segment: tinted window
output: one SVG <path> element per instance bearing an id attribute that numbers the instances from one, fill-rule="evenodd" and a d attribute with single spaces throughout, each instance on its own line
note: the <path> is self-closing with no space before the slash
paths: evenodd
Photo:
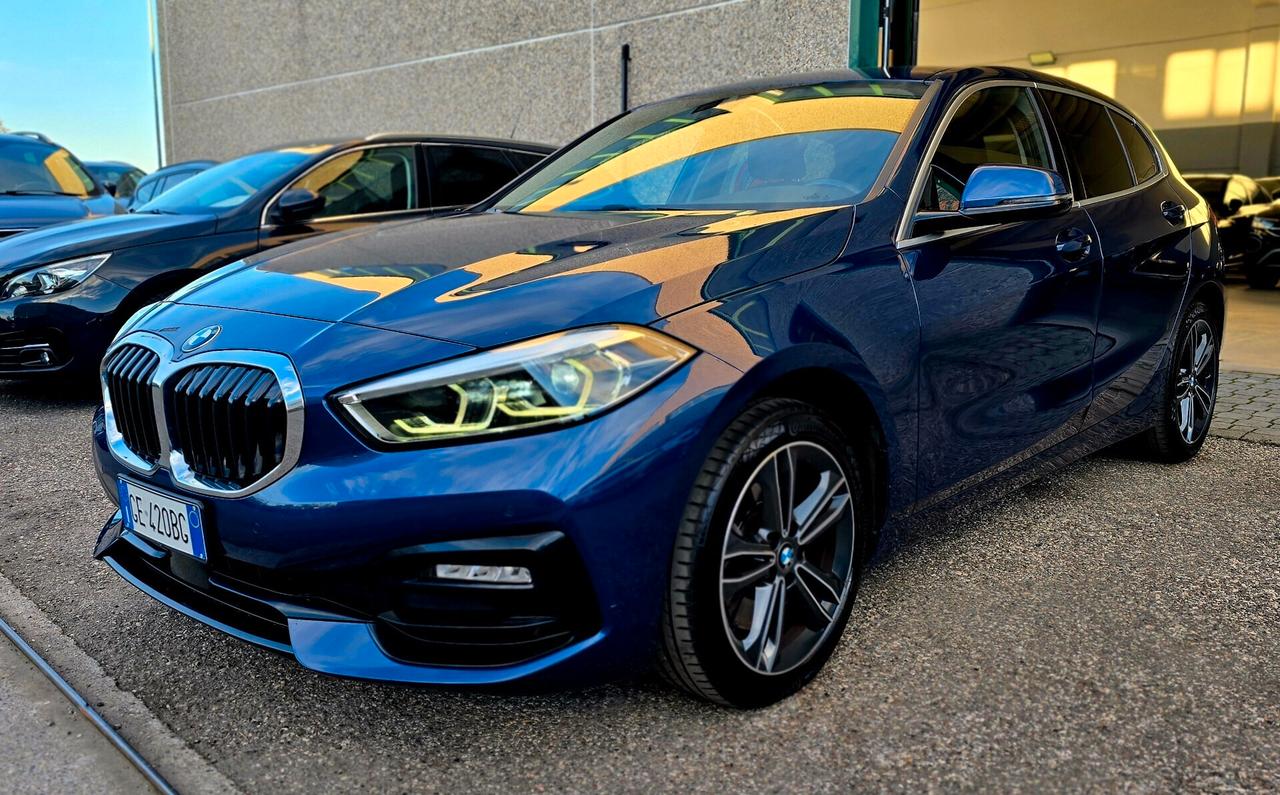
<path id="1" fill-rule="evenodd" d="M 36 194 L 62 194 L 80 196 L 87 196 L 95 192 L 95 183 L 85 170 L 66 150 L 33 140 L 0 144 L 0 192 L 10 192 Z"/>
<path id="2" fill-rule="evenodd" d="M 312 190 L 326 199 L 325 207 L 314 217 L 321 218 L 408 210 L 417 206 L 416 168 L 413 146 L 360 149 L 345 153 L 323 162 L 289 187 L 293 189 L 303 188 Z"/>
<path id="3" fill-rule="evenodd" d="M 949 122 L 932 160 L 920 209 L 928 211 L 958 211 L 964 187 L 975 169 L 986 164 L 1011 164 L 1053 169 L 1044 129 L 1038 118 L 1032 97 L 1026 89 L 1009 86 L 977 91 L 962 102 Z"/>
<path id="4" fill-rule="evenodd" d="M 1045 91 L 1043 95 L 1055 125 L 1073 173 L 1073 186 L 1078 198 L 1098 196 L 1124 190 L 1134 185 L 1127 156 L 1106 107 L 1100 104 L 1077 96 L 1055 91 Z"/>
<path id="5" fill-rule="evenodd" d="M 506 153 L 509 158 L 518 172 L 524 172 L 545 159 L 545 155 L 536 153 L 513 150 L 508 150 Z"/>
<path id="6" fill-rule="evenodd" d="M 867 196 L 894 145 L 916 108 L 923 85 L 886 81 L 882 83 L 828 83 L 787 87 L 740 95 L 684 97 L 640 108 L 621 116 L 555 156 L 504 195 L 495 207 L 508 212 L 577 212 L 674 209 L 782 209 L 858 203 Z"/>
<path id="7" fill-rule="evenodd" d="M 1130 119 L 1112 111 L 1111 116 L 1131 163 L 1137 183 L 1141 183 L 1159 174 L 1158 162 L 1154 148 L 1143 131 Z"/>
<path id="8" fill-rule="evenodd" d="M 251 154 L 208 169 L 184 181 L 174 189 L 161 192 L 139 210 L 144 212 L 197 213 L 223 210 L 237 207 L 268 185 L 304 163 L 313 155 L 309 152 L 296 150 L 281 150 Z"/>
<path id="9" fill-rule="evenodd" d="M 520 172 L 503 151 L 489 148 L 450 146 L 427 146 L 426 150 L 431 170 L 432 202 L 437 206 L 469 205 L 486 198 L 513 179 Z"/>
<path id="10" fill-rule="evenodd" d="M 159 180 L 153 180 L 151 181 L 142 183 L 137 190 L 134 195 L 132 203 L 139 205 L 148 201 L 154 196 Z"/>

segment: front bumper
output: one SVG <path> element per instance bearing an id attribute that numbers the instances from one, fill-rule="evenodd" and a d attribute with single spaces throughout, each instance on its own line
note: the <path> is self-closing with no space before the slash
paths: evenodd
<path id="1" fill-rule="evenodd" d="M 209 564 L 121 535 L 117 514 L 102 531 L 96 553 L 132 584 L 170 607 L 242 639 L 292 654 L 306 667 L 334 675 L 421 684 L 484 685 L 527 680 L 556 685 L 603 679 L 647 666 L 656 639 L 675 530 L 711 438 L 717 405 L 740 373 L 705 354 L 627 404 L 590 421 L 545 433 L 415 450 L 378 451 L 361 442 L 322 400 L 308 399 L 302 461 L 284 477 L 250 496 L 235 499 L 198 497 L 176 485 L 164 470 L 140 477 L 108 452 L 101 415 L 95 420 L 95 455 L 103 487 L 114 498 L 120 474 L 202 503 Z M 533 572 L 534 588 L 523 592 L 472 585 L 443 587 L 428 576 L 436 562 L 525 565 Z"/>
<path id="2" fill-rule="evenodd" d="M 36 377 L 72 373 L 90 374 L 95 370 L 116 329 L 114 320 L 117 310 L 128 295 L 127 290 L 103 278 L 91 276 L 82 284 L 65 292 L 52 295 L 0 301 L 0 377 Z"/>

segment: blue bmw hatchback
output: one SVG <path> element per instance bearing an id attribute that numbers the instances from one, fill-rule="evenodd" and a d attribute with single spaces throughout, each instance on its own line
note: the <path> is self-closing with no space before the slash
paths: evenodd
<path id="1" fill-rule="evenodd" d="M 1223 309 L 1220 254 L 1206 204 L 1186 185 L 1148 128 L 1111 100 L 1055 78 L 1007 68 L 865 74 L 841 73 L 742 84 L 636 108 L 588 133 L 495 197 L 459 216 L 381 226 L 248 258 L 135 315 L 102 364 L 103 407 L 94 425 L 100 481 L 121 508 L 103 528 L 94 553 L 142 591 L 194 618 L 328 674 L 413 683 L 480 685 L 522 681 L 574 684 L 653 664 L 691 693 L 731 706 L 763 705 L 787 696 L 816 675 L 842 635 L 865 561 L 893 521 L 991 482 L 1026 477 L 1132 436 L 1160 461 L 1184 461 L 1202 446 L 1214 406 Z"/>

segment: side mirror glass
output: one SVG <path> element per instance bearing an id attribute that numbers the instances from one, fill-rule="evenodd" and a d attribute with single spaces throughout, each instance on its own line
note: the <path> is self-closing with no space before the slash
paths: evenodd
<path id="1" fill-rule="evenodd" d="M 289 224 L 301 222 L 314 217 L 324 208 L 326 201 L 324 197 L 309 189 L 290 189 L 282 194 L 276 204 L 274 215 L 282 223 Z"/>

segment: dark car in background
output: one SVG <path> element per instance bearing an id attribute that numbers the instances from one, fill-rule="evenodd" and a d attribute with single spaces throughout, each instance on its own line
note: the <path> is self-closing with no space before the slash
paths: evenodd
<path id="1" fill-rule="evenodd" d="M 190 160 L 165 166 L 153 172 L 140 180 L 133 196 L 126 206 L 131 209 L 146 203 L 200 173 L 219 164 L 216 160 Z"/>
<path id="2" fill-rule="evenodd" d="M 102 352 L 123 322 L 133 313 L 208 272 L 261 250 L 326 233 L 451 211 L 483 199 L 552 151 L 550 147 L 502 140 L 399 134 L 267 149 L 209 168 L 123 215 L 37 231 L 0 241 L 0 376 L 77 375 L 95 373 Z M 59 161 L 66 181 L 81 172 L 68 154 Z"/>
<path id="3" fill-rule="evenodd" d="M 1022 481 L 1133 435 L 1155 461 L 1187 461 L 1203 445 L 1213 411 L 1224 298 L 1216 234 L 1206 203 L 1183 180 L 1150 129 L 1108 97 L 1055 77 L 1005 67 L 898 71 L 879 78 L 847 72 L 755 81 L 637 107 L 583 136 L 494 198 L 452 217 L 371 228 L 252 258 L 211 275 L 132 319 L 104 359 L 93 447 L 101 483 L 120 508 L 102 528 L 94 553 L 143 592 L 224 632 L 295 656 L 304 666 L 334 675 L 440 685 L 493 685 L 523 680 L 574 686 L 651 664 L 698 697 L 745 708 L 774 702 L 812 681 L 840 640 L 868 557 L 898 533 L 883 528 L 986 482 Z M 1029 580 L 1027 596 L 1069 606 L 1075 593 Z"/>
<path id="4" fill-rule="evenodd" d="M 53 224 L 118 214 L 124 211 L 112 196 L 68 150 L 35 135 L 36 134 L 0 134 L 0 239 Z M 0 259 L 0 271 L 5 263 Z"/>
<path id="5" fill-rule="evenodd" d="M 107 191 L 113 194 L 123 205 L 128 206 L 140 181 L 147 175 L 145 171 L 131 164 L 120 161 L 89 161 L 84 164 L 87 169 Z"/>
<path id="6" fill-rule="evenodd" d="M 1241 174 L 1215 174 L 1193 173 L 1185 175 L 1187 182 L 1206 200 L 1216 216 L 1220 242 L 1228 267 L 1237 268 L 1244 266 L 1246 257 L 1256 246 L 1257 241 L 1252 232 L 1252 217 L 1268 208 L 1273 202 L 1273 195 L 1252 178 Z"/>
<path id="7" fill-rule="evenodd" d="M 1249 285 L 1256 289 L 1270 289 L 1276 287 L 1280 280 L 1280 204 L 1274 204 L 1253 215 L 1250 220 L 1253 242 L 1245 256 L 1243 266 L 1244 274 Z"/>

